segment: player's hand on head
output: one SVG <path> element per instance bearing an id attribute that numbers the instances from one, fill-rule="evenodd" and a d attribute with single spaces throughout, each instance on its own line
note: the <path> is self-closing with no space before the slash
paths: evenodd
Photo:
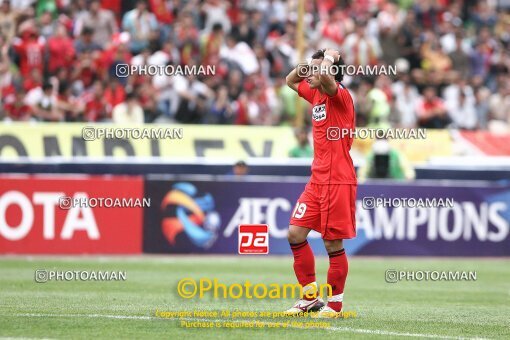
<path id="1" fill-rule="evenodd" d="M 326 48 L 324 54 L 327 55 L 332 56 L 334 58 L 335 62 L 338 61 L 340 56 L 340 52 L 337 50 L 329 48 Z"/>

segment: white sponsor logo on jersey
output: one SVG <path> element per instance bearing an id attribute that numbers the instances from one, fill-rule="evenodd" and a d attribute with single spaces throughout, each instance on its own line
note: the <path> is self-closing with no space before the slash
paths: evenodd
<path id="1" fill-rule="evenodd" d="M 318 105 L 313 107 L 312 112 L 312 118 L 316 121 L 321 121 L 325 119 L 327 114 L 326 111 L 326 104 L 321 104 L 323 105 Z"/>

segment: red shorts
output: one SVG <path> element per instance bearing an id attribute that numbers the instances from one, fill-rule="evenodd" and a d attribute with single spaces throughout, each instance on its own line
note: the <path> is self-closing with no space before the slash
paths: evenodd
<path id="1" fill-rule="evenodd" d="M 315 230 L 321 234 L 322 238 L 327 240 L 346 239 L 354 238 L 356 236 L 355 215 L 355 203 L 357 186 L 349 184 L 335 184 L 327 185 L 308 183 L 297 202 L 290 220 L 290 224 Z"/>

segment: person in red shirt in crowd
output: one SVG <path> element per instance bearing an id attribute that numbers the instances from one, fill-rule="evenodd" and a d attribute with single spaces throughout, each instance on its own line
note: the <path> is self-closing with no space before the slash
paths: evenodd
<path id="1" fill-rule="evenodd" d="M 101 8 L 110 10 L 114 13 L 121 13 L 122 7 L 122 0 L 102 0 L 101 3 Z"/>
<path id="2" fill-rule="evenodd" d="M 419 127 L 424 128 L 431 128 L 438 129 L 445 128 L 451 121 L 447 114 L 447 110 L 443 100 L 436 95 L 436 91 L 434 87 L 426 87 L 423 91 L 423 97 L 418 101 L 416 109 Z"/>
<path id="3" fill-rule="evenodd" d="M 128 46 L 129 38 L 129 34 L 123 32 L 113 38 L 113 42 L 111 46 L 105 50 L 100 53 L 97 62 L 97 66 L 99 74 L 103 77 L 109 76 L 111 79 L 115 78 L 121 81 L 121 83 L 125 85 L 128 79 L 123 77 L 119 78 L 116 73 L 116 64 L 131 64 L 132 55 L 130 51 Z"/>
<path id="4" fill-rule="evenodd" d="M 14 121 L 26 121 L 30 119 L 32 115 L 32 111 L 29 105 L 24 102 L 24 98 L 26 93 L 23 88 L 18 90 L 6 96 L 4 102 L 4 109 L 7 117 Z"/>
<path id="5" fill-rule="evenodd" d="M 27 92 L 35 88 L 42 86 L 43 82 L 43 76 L 40 70 L 36 68 L 35 68 L 30 71 L 30 72 L 28 76 L 23 79 L 23 89 Z"/>
<path id="6" fill-rule="evenodd" d="M 71 78 L 76 81 L 79 81 L 81 88 L 87 88 L 99 77 L 98 73 L 97 60 L 94 59 L 93 53 L 89 52 L 83 52 L 78 55 L 78 59 L 74 63 L 73 71 L 71 75 Z"/>
<path id="7" fill-rule="evenodd" d="M 57 109 L 64 116 L 66 121 L 77 121 L 81 120 L 80 118 L 83 113 L 85 108 L 85 104 L 80 100 L 73 95 L 71 89 L 70 84 L 65 82 L 59 84 L 58 89 L 59 87 L 57 98 Z"/>
<path id="8" fill-rule="evenodd" d="M 163 24 L 170 25 L 173 23 L 174 17 L 173 13 L 167 7 L 167 1 L 165 0 L 149 0 L 149 6 L 151 10 L 154 14 L 159 23 Z"/>
<path id="9" fill-rule="evenodd" d="M 348 271 L 348 262 L 343 246 L 343 240 L 356 237 L 355 212 L 355 205 L 357 186 L 356 173 L 349 153 L 353 140 L 351 132 L 345 135 L 339 131 L 355 131 L 355 115 L 353 101 L 349 92 L 342 84 L 343 76 L 342 72 L 338 72 L 334 75 L 321 71 L 334 65 L 340 67 L 345 64 L 338 51 L 330 49 L 315 51 L 310 64 L 311 72 L 300 65 L 287 76 L 287 85 L 312 105 L 312 119 L 314 147 L 314 155 L 311 178 L 297 202 L 290 220 L 288 239 L 294 258 L 294 270 L 299 283 L 303 288 L 304 296 L 291 308 L 285 312 L 290 315 L 298 315 L 304 312 L 314 311 L 320 308 L 317 318 L 335 318 L 341 316 L 344 287 Z M 318 295 L 315 273 L 314 255 L 307 241 L 307 236 L 312 229 L 320 233 L 329 256 L 329 266 L 327 282 L 332 288 L 326 306 Z"/>
<path id="10" fill-rule="evenodd" d="M 107 118 L 111 118 L 111 113 L 113 109 L 116 105 L 121 103 L 125 101 L 126 93 L 124 87 L 120 84 L 118 80 L 112 79 L 107 85 L 103 95 L 105 100 L 107 104 Z"/>
<path id="11" fill-rule="evenodd" d="M 153 122 L 156 117 L 158 116 L 159 112 L 154 94 L 156 90 L 152 83 L 152 79 L 149 77 L 143 77 L 140 84 L 135 87 L 138 98 L 141 105 L 144 111 L 145 121 L 148 122 Z"/>
<path id="12" fill-rule="evenodd" d="M 199 47 L 198 43 L 199 37 L 199 32 L 194 23 L 192 15 L 187 12 L 183 13 L 180 19 L 175 26 L 175 38 L 178 43 L 178 47 L 181 52 L 181 65 L 186 65 L 190 63 L 199 53 Z"/>
<path id="13" fill-rule="evenodd" d="M 220 49 L 224 41 L 224 34 L 223 27 L 221 23 L 214 24 L 211 32 L 205 36 L 202 42 L 202 59 L 204 65 L 208 65 L 212 64 L 212 61 L 216 60 L 219 55 Z"/>
<path id="14" fill-rule="evenodd" d="M 345 38 L 349 31 L 352 31 L 354 24 L 352 20 L 345 11 L 340 8 L 335 8 L 330 10 L 327 16 L 323 20 L 319 22 L 319 26 L 318 29 L 321 33 L 322 38 L 325 43 L 330 43 L 334 44 L 339 45 L 343 44 Z"/>
<path id="15" fill-rule="evenodd" d="M 39 69 L 42 73 L 44 70 L 44 54 L 46 43 L 45 39 L 39 36 L 37 30 L 32 26 L 26 26 L 24 27 L 20 27 L 20 38 L 15 38 L 13 42 L 13 47 L 15 52 L 19 58 L 20 74 L 24 77 L 28 76 L 32 69 Z"/>
<path id="16" fill-rule="evenodd" d="M 89 91 L 85 92 L 81 100 L 85 103 L 85 107 L 83 119 L 88 122 L 97 122 L 106 118 L 107 118 L 108 114 L 107 115 L 109 105 L 107 100 L 104 95 L 105 93 L 105 86 L 100 80 L 96 80 Z"/>
<path id="17" fill-rule="evenodd" d="M 52 75 L 60 68 L 71 68 L 74 60 L 75 55 L 74 42 L 72 38 L 70 38 L 66 28 L 63 24 L 59 24 L 56 30 L 56 34 L 48 39 L 47 45 L 49 58 L 48 59 L 48 73 Z"/>

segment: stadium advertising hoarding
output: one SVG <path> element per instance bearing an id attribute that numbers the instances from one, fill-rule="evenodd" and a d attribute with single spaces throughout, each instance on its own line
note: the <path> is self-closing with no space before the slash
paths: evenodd
<path id="1" fill-rule="evenodd" d="M 351 254 L 366 255 L 455 256 L 510 256 L 510 186 L 494 184 L 483 186 L 436 182 L 421 184 L 363 184 L 358 187 L 357 218 L 358 237 L 346 243 L 346 250 Z M 238 253 L 238 225 L 243 224 L 267 224 L 269 228 L 269 254 L 290 254 L 289 246 L 286 238 L 288 222 L 296 200 L 303 189 L 305 183 L 295 182 L 201 181 L 177 181 L 160 179 L 149 176 L 145 188 L 145 195 L 153 200 L 154 204 L 145 211 L 144 224 L 143 251 L 147 253 Z M 388 203 L 397 204 L 393 199 L 405 198 L 414 200 L 414 206 L 368 206 L 362 199 L 367 197 L 388 198 Z M 320 236 L 312 231 L 309 241 L 317 254 L 325 254 Z M 419 205 L 419 199 L 442 205 Z M 454 201 L 452 207 L 443 204 Z"/>
<path id="2" fill-rule="evenodd" d="M 52 176 L 17 176 L 0 176 L 0 253 L 5 254 L 137 254 L 141 252 L 141 243 L 143 206 L 143 177 L 103 176 L 82 176 L 78 177 Z"/>
<path id="3" fill-rule="evenodd" d="M 296 141 L 292 127 L 249 126 L 173 125 L 147 124 L 138 126 L 99 124 L 90 125 L 79 123 L 56 124 L 52 123 L 10 123 L 0 125 L 0 158 L 7 160 L 14 160 L 21 156 L 39 159 L 50 156 L 59 156 L 69 159 L 76 157 L 88 157 L 95 159 L 114 157 L 121 159 L 127 157 L 154 157 L 168 159 L 178 159 L 200 157 L 219 159 L 243 159 L 249 157 L 287 158 L 291 149 L 295 146 Z M 429 130 L 426 139 L 396 139 L 391 141 L 392 145 L 403 152 L 410 161 L 417 163 L 422 162 L 433 156 L 448 156 L 452 154 L 452 144 L 449 132 L 444 130 Z M 363 157 L 371 148 L 374 139 L 355 139 L 353 145 L 353 153 Z"/>
<path id="4" fill-rule="evenodd" d="M 205 253 L 238 254 L 238 225 L 243 224 L 267 224 L 269 228 L 269 254 L 290 254 L 286 238 L 288 222 L 296 200 L 303 189 L 305 182 L 256 182 L 231 180 L 213 181 L 198 180 L 186 181 L 150 176 L 144 181 L 142 177 L 106 176 L 17 176 L 0 177 L 0 253 L 9 254 L 129 254 L 144 253 Z M 358 237 L 346 243 L 348 253 L 364 255 L 459 256 L 510 256 L 510 186 L 505 184 L 467 185 L 460 183 L 416 182 L 412 184 L 363 184 L 358 187 L 357 218 Z M 310 243 L 317 254 L 325 254 L 320 236 L 313 231 L 310 235 Z M 102 198 L 123 199 L 130 206 L 101 205 L 96 201 Z M 453 201 L 453 205 L 420 206 L 419 199 L 434 203 Z M 76 200 L 74 206 L 63 206 L 62 196 Z M 145 199 L 149 204 L 138 203 L 129 199 Z M 95 207 L 90 201 L 96 197 Z M 83 196 L 89 199 L 84 205 Z"/>

